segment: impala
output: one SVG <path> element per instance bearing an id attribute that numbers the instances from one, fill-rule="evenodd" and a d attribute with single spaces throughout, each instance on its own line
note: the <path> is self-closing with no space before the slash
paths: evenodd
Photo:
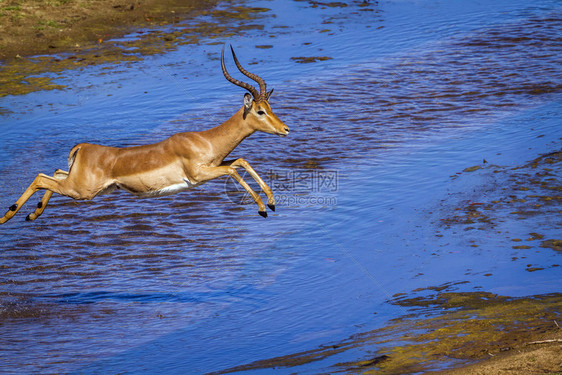
<path id="1" fill-rule="evenodd" d="M 42 214 L 53 193 L 81 200 L 89 200 L 99 195 L 110 193 L 116 189 L 122 189 L 139 196 L 150 197 L 169 195 L 186 190 L 222 176 L 229 176 L 235 179 L 250 195 L 258 206 L 258 214 L 267 218 L 266 208 L 261 198 L 242 178 L 236 169 L 240 167 L 246 170 L 257 183 L 268 198 L 268 208 L 275 211 L 275 201 L 272 191 L 245 159 L 224 160 L 245 138 L 257 131 L 283 136 L 289 135 L 289 129 L 272 111 L 268 101 L 273 91 L 266 92 L 266 84 L 262 78 L 245 70 L 241 65 L 231 47 L 234 62 L 241 73 L 258 83 L 259 91 L 250 84 L 232 78 L 227 71 L 224 61 L 224 46 L 221 53 L 221 65 L 223 74 L 228 81 L 250 92 L 244 95 L 243 106 L 229 119 L 220 125 L 204 131 L 178 133 L 158 143 L 133 147 L 120 148 L 84 143 L 79 144 L 71 149 L 68 159 L 68 171 L 56 170 L 53 177 L 40 173 L 16 202 L 0 220 L 0 225 L 13 217 L 30 197 L 39 190 L 46 190 L 35 211 L 28 215 L 26 220 L 34 220 Z"/>

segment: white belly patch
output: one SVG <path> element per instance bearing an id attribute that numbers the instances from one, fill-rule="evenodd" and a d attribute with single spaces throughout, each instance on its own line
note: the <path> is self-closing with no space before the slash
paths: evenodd
<path id="1" fill-rule="evenodd" d="M 195 184 L 190 181 L 184 177 L 183 182 L 170 185 L 161 189 L 139 193 L 134 194 L 143 197 L 155 197 L 171 195 L 184 191 L 188 190 L 201 184 Z"/>

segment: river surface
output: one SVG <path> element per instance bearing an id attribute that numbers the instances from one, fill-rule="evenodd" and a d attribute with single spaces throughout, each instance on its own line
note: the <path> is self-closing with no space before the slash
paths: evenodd
<path id="1" fill-rule="evenodd" d="M 276 89 L 269 103 L 277 115 L 292 129 L 288 138 L 255 133 L 234 151 L 232 157 L 245 157 L 273 188 L 279 205 L 265 221 L 230 179 L 220 179 L 183 194 L 147 200 L 119 192 L 83 203 L 55 195 L 42 217 L 32 223 L 23 221 L 40 197 L 36 196 L 11 221 L 0 227 L 0 373 L 203 373 L 223 370 L 254 361 L 312 349 L 385 325 L 391 319 L 408 313 L 405 308 L 387 303 L 395 294 L 454 282 L 463 291 L 485 291 L 513 297 L 560 292 L 560 252 L 548 248 L 514 249 L 513 240 L 537 231 L 547 238 L 560 238 L 561 224 L 557 217 L 518 220 L 506 214 L 496 229 L 470 231 L 441 224 L 457 204 L 494 191 L 489 173 L 463 172 L 467 167 L 490 165 L 518 167 L 546 153 L 562 149 L 562 4 L 558 1 L 432 1 L 326 2 L 273 0 L 248 2 L 249 6 L 269 8 L 252 22 L 264 25 L 227 37 L 210 38 L 135 62 L 96 66 L 59 73 L 54 79 L 68 88 L 0 98 L 0 206 L 8 208 L 39 173 L 65 167 L 69 149 L 80 141 L 125 147 L 159 141 L 176 132 L 206 129 L 225 120 L 242 106 L 243 91 L 223 80 L 219 60 L 222 43 L 233 44 L 242 63 Z M 277 373 L 329 373 L 332 365 L 361 355 L 353 352 L 293 368 L 276 368 Z M 530 264 L 541 270 L 529 273 Z"/>

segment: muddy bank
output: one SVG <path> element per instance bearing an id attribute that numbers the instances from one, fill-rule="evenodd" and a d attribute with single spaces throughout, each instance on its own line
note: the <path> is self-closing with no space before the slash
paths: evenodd
<path id="1" fill-rule="evenodd" d="M 263 23 L 253 21 L 264 17 L 269 8 L 243 7 L 243 1 L 194 1 L 183 2 L 170 0 L 165 2 L 145 2 L 126 6 L 103 0 L 98 8 L 87 7 L 79 11 L 83 18 L 75 23 L 58 21 L 53 24 L 69 26 L 55 31 L 42 27 L 39 38 L 34 25 L 51 13 L 72 18 L 75 4 L 45 7 L 40 16 L 3 17 L 27 24 L 13 29 L 19 30 L 4 36 L 0 43 L 5 43 L 0 50 L 5 54 L 5 61 L 0 67 L 0 97 L 10 95 L 22 95 L 42 90 L 65 89 L 65 86 L 53 82 L 55 76 L 69 70 L 81 69 L 91 66 L 129 63 L 142 60 L 148 56 L 167 52 L 186 44 L 216 43 L 210 39 L 231 37 L 249 30 L 263 29 Z M 14 5 L 7 8 L 10 13 L 33 13 L 35 8 Z M 127 34 L 127 38 L 115 38 Z"/>
<path id="2" fill-rule="evenodd" d="M 220 0 L 166 0 L 162 1 L 150 0 L 96 0 L 92 1 L 80 0 L 69 1 L 57 0 L 39 4 L 35 1 L 23 0 L 9 0 L 2 2 L 0 9 L 0 59 L 8 60 L 18 57 L 80 49 L 94 43 L 101 43 L 106 39 L 122 35 L 133 29 L 176 23 L 198 10 L 209 9 L 217 4 Z"/>

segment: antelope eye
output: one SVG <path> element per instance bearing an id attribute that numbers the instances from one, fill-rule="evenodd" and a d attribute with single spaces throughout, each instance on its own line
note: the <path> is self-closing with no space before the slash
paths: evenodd
<path id="1" fill-rule="evenodd" d="M 265 112 L 261 110 L 260 110 L 256 112 L 258 113 L 257 114 L 261 116 L 265 115 Z"/>

